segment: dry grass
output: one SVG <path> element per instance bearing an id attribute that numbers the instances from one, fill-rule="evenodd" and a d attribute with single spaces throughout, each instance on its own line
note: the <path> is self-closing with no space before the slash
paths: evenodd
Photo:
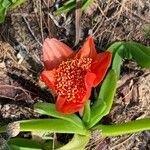
<path id="1" fill-rule="evenodd" d="M 95 39 L 99 38 L 99 43 L 101 47 L 105 47 L 111 43 L 112 42 L 118 40 L 134 40 L 143 42 L 148 44 L 150 43 L 143 39 L 143 34 L 142 32 L 144 24 L 150 23 L 150 1 L 145 1 L 141 0 L 135 1 L 137 0 L 121 0 L 123 1 L 115 0 L 110 0 L 105 2 L 101 0 L 99 1 L 97 0 L 96 2 L 99 13 L 99 15 L 94 19 L 97 21 L 93 21 L 92 27 L 93 34 Z"/>

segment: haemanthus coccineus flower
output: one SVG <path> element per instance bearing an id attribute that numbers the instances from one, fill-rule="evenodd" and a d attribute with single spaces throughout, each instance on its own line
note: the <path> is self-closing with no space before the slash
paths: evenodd
<path id="1" fill-rule="evenodd" d="M 55 93 L 57 94 L 56 107 L 57 111 L 58 111 L 65 114 L 69 114 L 77 112 L 81 110 L 84 106 L 86 101 L 89 99 L 92 87 L 96 87 L 103 79 L 106 73 L 111 62 L 111 53 L 107 51 L 97 54 L 93 40 L 91 36 L 89 36 L 83 46 L 78 52 L 74 52 L 73 50 L 63 43 L 53 38 L 51 39 L 46 39 L 43 46 L 43 58 L 45 69 L 41 74 L 41 78 L 44 83 Z"/>

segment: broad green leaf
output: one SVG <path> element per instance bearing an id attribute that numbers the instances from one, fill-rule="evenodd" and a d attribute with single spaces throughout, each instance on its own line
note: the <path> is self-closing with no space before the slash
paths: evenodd
<path id="1" fill-rule="evenodd" d="M 10 146 L 10 150 L 41 150 L 43 149 L 36 148 L 32 148 L 28 147 L 30 148 L 26 147 L 23 147 L 15 145 L 10 145 L 9 148 Z"/>
<path id="2" fill-rule="evenodd" d="M 129 134 L 137 132 L 140 132 L 146 130 L 150 130 L 150 118 L 143 118 L 145 119 L 134 120 L 129 122 L 117 124 L 107 125 L 98 125 L 93 128 L 93 130 L 99 130 L 102 136 L 106 137 L 107 136 L 117 136 L 125 134 Z"/>
<path id="3" fill-rule="evenodd" d="M 114 43 L 109 47 L 107 51 L 110 51 L 112 54 L 113 58 L 112 62 L 116 60 L 113 59 L 116 59 L 114 58 L 117 53 L 122 59 L 127 58 L 128 59 L 132 59 L 132 56 L 126 47 L 126 44 L 130 42 L 116 42 Z"/>
<path id="4" fill-rule="evenodd" d="M 127 51 L 130 52 L 132 56 L 132 60 L 133 58 L 137 63 L 143 67 L 148 68 L 150 68 L 150 48 L 147 47 L 147 49 L 145 46 L 138 44 L 134 42 L 128 42 L 130 43 L 125 43 L 125 50 L 129 50 Z"/>
<path id="5" fill-rule="evenodd" d="M 115 74 L 114 70 L 110 70 L 107 75 L 102 84 L 101 89 L 100 87 L 99 99 L 102 99 L 105 103 L 107 107 L 106 106 L 105 114 L 102 115 L 107 115 L 109 112 L 111 108 L 113 101 L 114 96 L 116 91 L 117 83 L 116 72 Z"/>
<path id="6" fill-rule="evenodd" d="M 126 58 L 127 59 L 132 59 L 136 61 L 137 63 L 143 67 L 150 68 L 150 47 L 147 47 L 141 44 L 134 42 L 117 42 L 113 44 L 108 48 L 108 51 L 111 51 L 113 55 L 112 64 L 112 68 L 116 73 L 118 78 L 119 78 L 121 65 L 122 63 L 122 59 Z"/>
<path id="7" fill-rule="evenodd" d="M 134 45 L 134 46 L 138 47 L 145 53 L 150 56 L 150 46 L 146 46 L 136 42 L 129 42 L 129 43 Z"/>
<path id="8" fill-rule="evenodd" d="M 19 0 L 10 0 L 13 2 L 11 3 L 14 3 Z"/>
<path id="9" fill-rule="evenodd" d="M 90 137 L 90 135 L 84 136 L 75 134 L 72 140 L 67 144 L 60 148 L 56 149 L 57 150 L 84 150 L 86 146 L 89 141 Z"/>
<path id="10" fill-rule="evenodd" d="M 31 120 L 19 121 L 17 122 L 20 123 L 20 131 L 24 132 L 29 131 L 43 131 L 59 133 L 74 133 L 84 135 L 85 135 L 89 132 L 84 128 L 80 128 L 74 124 L 68 121 L 59 119 L 35 119 Z"/>
<path id="11" fill-rule="evenodd" d="M 8 142 L 8 144 L 9 144 L 11 149 L 14 150 L 18 150 L 16 149 L 21 150 L 32 150 L 30 149 L 37 150 L 42 150 L 42 145 L 35 142 L 30 139 L 18 138 L 12 138 L 14 139 L 10 139 Z"/>
<path id="12" fill-rule="evenodd" d="M 8 0 L 3 0 L 1 4 L 3 8 L 8 8 L 11 4 L 12 3 Z"/>
<path id="13" fill-rule="evenodd" d="M 120 48 L 123 44 L 123 42 L 116 42 L 112 44 L 108 49 L 108 52 L 109 50 L 112 54 L 112 55 L 114 59 L 115 53 L 119 50 L 117 49 L 121 49 Z"/>
<path id="14" fill-rule="evenodd" d="M 90 120 L 91 115 L 90 104 L 90 100 L 88 100 L 85 105 L 83 115 L 83 119 L 82 119 L 85 124 L 87 124 Z"/>
<path id="15" fill-rule="evenodd" d="M 91 119 L 88 126 L 90 129 L 93 126 L 103 118 L 101 117 L 103 117 L 109 113 L 112 106 L 113 100 L 115 94 L 117 83 L 117 77 L 115 72 L 113 71 L 115 70 L 110 70 L 104 80 L 101 86 L 98 98 L 97 100 L 91 109 Z"/>
<path id="16" fill-rule="evenodd" d="M 108 48 L 108 51 L 112 52 L 112 63 L 111 67 L 115 72 L 117 76 L 118 80 L 120 75 L 120 70 L 122 63 L 122 56 L 120 52 L 124 50 L 123 43 L 121 42 L 117 42 L 113 44 Z"/>
<path id="17" fill-rule="evenodd" d="M 4 22 L 6 16 L 7 10 L 11 9 L 9 8 L 14 8 L 18 6 L 27 0 L 1 0 L 0 3 L 0 23 Z"/>
<path id="18" fill-rule="evenodd" d="M 7 11 L 7 8 L 0 8 L 0 23 L 4 22 Z"/>
<path id="19" fill-rule="evenodd" d="M 102 117 L 101 116 L 104 112 L 106 109 L 107 105 L 106 104 L 102 99 L 98 98 L 94 104 L 91 109 L 91 117 L 89 122 L 87 126 L 89 127 L 87 128 L 90 128 L 96 124 L 98 122 L 99 122 Z"/>
<path id="20" fill-rule="evenodd" d="M 119 52 L 116 52 L 113 59 L 112 63 L 112 67 L 110 68 L 114 70 L 117 76 L 117 79 L 119 79 L 120 73 L 122 62 L 122 57 Z M 121 51 L 120 48 L 119 50 Z"/>
<path id="21" fill-rule="evenodd" d="M 36 103 L 34 106 L 34 111 L 39 113 L 42 114 L 47 115 L 58 118 L 66 120 L 73 123 L 77 126 L 81 128 L 85 128 L 84 127 L 82 120 L 75 114 L 71 114 L 67 115 L 62 114 L 57 111 L 56 112 L 55 104 L 50 103 L 38 102 L 40 103 Z"/>

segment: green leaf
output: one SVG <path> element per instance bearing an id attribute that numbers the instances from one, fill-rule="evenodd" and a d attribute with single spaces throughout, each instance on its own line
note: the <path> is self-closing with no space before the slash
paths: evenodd
<path id="1" fill-rule="evenodd" d="M 1 0 L 0 3 L 0 23 L 4 22 L 6 15 L 8 9 L 10 8 L 14 8 L 18 6 L 27 0 Z"/>
<path id="2" fill-rule="evenodd" d="M 144 53 L 147 53 L 145 54 L 150 56 L 150 46 L 146 46 L 136 42 L 128 42 L 131 44 L 135 45 L 135 46 L 140 48 Z"/>
<path id="3" fill-rule="evenodd" d="M 71 11 L 75 9 L 76 7 L 76 0 L 68 0 L 68 1 L 64 3 L 62 7 L 61 7 L 56 10 L 55 14 L 58 15 L 62 13 L 66 13 Z M 86 8 L 94 1 L 92 0 L 83 0 L 81 9 L 82 11 L 86 9 L 84 8 Z"/>
<path id="4" fill-rule="evenodd" d="M 54 149 L 58 148 L 62 146 L 62 144 L 60 144 L 57 140 L 54 144 L 53 142 L 55 141 L 50 140 L 52 141 L 49 141 L 43 144 L 43 149 L 46 150 L 52 150 L 54 146 Z"/>
<path id="5" fill-rule="evenodd" d="M 65 6 L 72 3 L 76 4 L 76 0 L 67 0 L 63 5 Z"/>
<path id="6" fill-rule="evenodd" d="M 93 126 L 103 118 L 101 117 L 103 117 L 109 113 L 112 106 L 113 100 L 115 94 L 117 83 L 117 77 L 115 72 L 113 71 L 115 70 L 110 70 L 104 80 L 101 86 L 100 90 L 99 95 L 96 101 L 91 109 L 91 118 L 89 123 L 88 126 L 90 129 Z"/>
<path id="7" fill-rule="evenodd" d="M 94 0 L 84 0 L 84 2 L 81 8 L 81 10 L 85 10 L 93 1 Z"/>
<path id="8" fill-rule="evenodd" d="M 55 13 L 57 15 L 64 13 L 66 13 L 72 11 L 75 7 L 75 2 L 70 2 L 72 3 L 69 3 L 65 5 L 64 5 L 56 10 Z"/>
<path id="9" fill-rule="evenodd" d="M 150 118 L 143 118 L 145 119 L 141 119 L 132 121 L 125 123 L 118 124 L 108 125 L 98 125 L 93 128 L 93 130 L 99 130 L 102 136 L 106 137 L 107 136 L 117 136 L 125 134 L 129 134 L 137 132 L 140 132 L 146 130 L 150 130 Z"/>
<path id="10" fill-rule="evenodd" d="M 120 53 L 118 53 L 124 50 L 122 49 L 121 48 L 123 47 L 120 47 L 119 52 L 118 50 L 114 56 L 112 63 L 112 67 L 111 67 L 115 72 L 117 76 L 117 79 L 119 79 L 120 73 L 122 62 L 122 57 Z"/>
<path id="11" fill-rule="evenodd" d="M 75 134 L 72 140 L 67 144 L 60 148 L 56 149 L 57 150 L 84 150 L 86 146 L 89 141 L 90 137 L 90 135 L 84 136 Z"/>
<path id="12" fill-rule="evenodd" d="M 128 49 L 128 52 L 130 52 L 132 56 L 132 60 L 133 58 L 137 63 L 143 67 L 148 68 L 150 68 L 150 48 L 148 47 L 144 47 L 146 46 L 133 42 L 127 42 L 129 43 L 125 43 L 125 47 L 127 51 Z"/>
<path id="13" fill-rule="evenodd" d="M 121 42 L 117 42 L 113 44 L 108 48 L 108 51 L 112 52 L 112 57 L 113 55 L 112 59 L 112 63 L 111 67 L 115 72 L 117 76 L 118 80 L 120 75 L 120 70 L 122 63 L 122 56 L 119 54 L 121 54 L 120 51 L 123 51 L 124 47 L 123 48 L 123 43 Z"/>
<path id="14" fill-rule="evenodd" d="M 19 6 L 27 0 L 17 0 L 15 3 L 15 0 L 11 6 L 11 8 L 17 8 L 15 7 Z"/>
<path id="15" fill-rule="evenodd" d="M 108 52 L 109 50 L 112 54 L 112 55 L 114 59 L 115 53 L 119 50 L 117 49 L 121 49 L 120 48 L 123 44 L 123 42 L 116 42 L 112 44 L 108 49 Z"/>
<path id="16" fill-rule="evenodd" d="M 90 107 L 90 100 L 88 100 L 85 105 L 83 115 L 83 119 L 82 119 L 85 124 L 87 124 L 90 120 L 91 114 L 90 110 L 91 112 Z"/>
<path id="17" fill-rule="evenodd" d="M 43 146 L 44 150 L 51 150 L 53 147 L 53 141 L 51 141 L 53 140 L 49 141 L 43 144 Z"/>
<path id="18" fill-rule="evenodd" d="M 115 72 L 117 76 L 117 79 L 119 79 L 120 73 L 122 62 L 122 58 L 119 54 L 118 51 L 114 57 L 114 61 L 112 63 L 112 68 Z"/>
<path id="19" fill-rule="evenodd" d="M 67 115 L 62 114 L 57 111 L 56 112 L 55 104 L 50 103 L 38 102 L 40 103 L 36 103 L 34 106 L 34 111 L 44 115 L 48 115 L 54 117 L 66 120 L 73 123 L 77 126 L 81 128 L 85 128 L 84 127 L 82 120 L 75 114 L 71 114 Z"/>
<path id="20" fill-rule="evenodd" d="M 80 128 L 74 124 L 68 121 L 59 119 L 34 119 L 32 120 L 18 121 L 19 124 L 20 122 L 20 131 L 24 132 L 29 131 L 45 131 L 49 132 L 64 133 L 74 133 L 84 135 L 85 135 L 89 132 L 84 128 Z"/>
<path id="21" fill-rule="evenodd" d="M 19 0 L 10 0 L 13 2 L 11 3 L 14 3 Z"/>
<path id="22" fill-rule="evenodd" d="M 6 131 L 6 126 L 1 126 L 0 129 L 0 133 L 2 133 Z"/>
<path id="23" fill-rule="evenodd" d="M 4 22 L 7 11 L 7 8 L 0 8 L 0 23 Z"/>
<path id="24" fill-rule="evenodd" d="M 8 8 L 11 4 L 12 3 L 8 0 L 3 0 L 1 4 L 3 8 Z"/>
<path id="25" fill-rule="evenodd" d="M 91 109 L 91 117 L 89 122 L 87 126 L 89 127 L 87 128 L 90 128 L 96 124 L 98 122 L 99 122 L 102 117 L 101 114 L 103 114 L 106 109 L 107 105 L 106 107 L 106 104 L 102 99 L 98 98 L 94 104 Z"/>
<path id="26" fill-rule="evenodd" d="M 113 56 L 111 68 L 116 72 L 118 78 L 119 78 L 121 65 L 122 65 L 122 59 L 126 58 L 127 59 L 132 59 L 136 61 L 137 63 L 143 67 L 148 68 L 150 68 L 150 47 L 147 47 L 141 44 L 134 42 L 117 42 L 113 44 L 108 48 L 108 51 L 112 52 Z"/>
<path id="27" fill-rule="evenodd" d="M 14 145 L 10 145 L 10 150 L 41 150 L 43 149 L 36 148 L 32 148 L 28 147 L 30 148 L 24 147 L 22 147 Z"/>
<path id="28" fill-rule="evenodd" d="M 116 73 L 115 74 L 114 70 L 110 70 L 108 73 L 101 86 L 99 95 L 99 99 L 101 99 L 105 102 L 106 106 L 107 106 L 105 110 L 105 114 L 102 115 L 107 115 L 109 112 L 111 108 L 113 101 L 114 96 L 116 91 L 117 86 L 117 82 Z"/>
<path id="29" fill-rule="evenodd" d="M 10 139 L 8 142 L 8 143 L 10 146 L 11 150 L 32 150 L 30 149 L 37 150 L 42 150 L 42 145 L 35 142 L 30 139 L 16 138 L 12 138 L 14 139 Z"/>

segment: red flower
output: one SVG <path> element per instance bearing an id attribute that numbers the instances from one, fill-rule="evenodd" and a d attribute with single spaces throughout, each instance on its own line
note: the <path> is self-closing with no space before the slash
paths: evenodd
<path id="1" fill-rule="evenodd" d="M 96 87 L 103 79 L 111 62 L 111 56 L 112 56 L 110 52 L 104 52 L 97 54 L 96 51 L 94 43 L 92 38 L 89 36 L 88 38 L 81 49 L 77 52 L 73 52 L 73 50 L 63 43 L 55 39 L 46 39 L 43 46 L 43 54 L 45 70 L 41 73 L 41 78 L 44 83 L 54 92 L 58 95 L 56 103 L 56 107 L 57 111 L 58 111 L 65 114 L 69 114 L 77 112 L 82 108 L 84 107 L 86 101 L 89 99 L 92 87 Z"/>

